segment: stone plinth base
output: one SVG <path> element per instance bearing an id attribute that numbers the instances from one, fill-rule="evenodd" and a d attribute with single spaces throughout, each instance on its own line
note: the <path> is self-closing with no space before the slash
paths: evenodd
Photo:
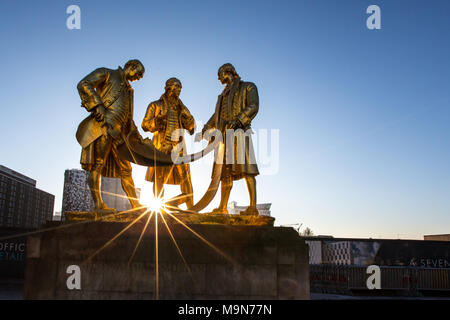
<path id="1" fill-rule="evenodd" d="M 215 224 L 238 225 L 267 226 L 273 226 L 274 224 L 275 218 L 268 216 L 258 215 L 220 214 L 206 213 L 202 214 L 194 213 L 175 213 L 170 215 L 166 214 L 167 219 L 174 223 L 178 223 L 180 221 L 186 224 Z M 105 211 L 82 211 L 80 212 L 66 212 L 65 215 L 66 221 L 96 221 L 119 222 L 131 222 L 137 219 L 141 216 L 142 212 L 124 211 L 125 212 Z M 145 219 L 140 219 L 137 223 L 145 223 Z"/>
<path id="2" fill-rule="evenodd" d="M 127 227 L 130 223 L 98 222 L 47 223 L 46 232 L 28 237 L 24 299 L 216 299 L 309 299 L 309 278 L 308 247 L 292 228 L 272 227 L 192 224 L 188 226 L 191 230 L 179 223 L 175 224 L 167 220 L 171 233 L 158 215 L 157 247 L 155 239 L 155 216 L 150 222 L 137 249 L 135 249 L 143 229 L 144 224 L 134 224 L 111 243 L 113 238 Z M 80 290 L 67 288 L 67 280 L 71 275 L 66 271 L 72 264 L 80 267 Z M 105 250 L 98 250 L 109 243 Z M 176 240 L 178 247 L 174 244 L 172 237 Z"/>

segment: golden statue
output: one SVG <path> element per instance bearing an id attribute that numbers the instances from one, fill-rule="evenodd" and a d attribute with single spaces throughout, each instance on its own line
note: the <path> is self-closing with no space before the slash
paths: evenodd
<path id="1" fill-rule="evenodd" d="M 91 114 L 79 125 L 76 137 L 82 147 L 81 162 L 82 168 L 90 172 L 88 182 L 96 210 L 110 210 L 102 200 L 101 191 L 101 176 L 117 178 L 121 179 L 122 187 L 127 195 L 132 207 L 137 208 L 142 207 L 136 196 L 135 186 L 132 177 L 132 168 L 129 161 L 123 160 L 118 153 L 118 148 L 126 142 L 126 138 L 129 133 L 137 130 L 133 120 L 133 90 L 129 83 L 138 80 L 144 76 L 145 68 L 139 60 L 129 60 L 124 67 L 115 70 L 104 68 L 98 68 L 80 81 L 77 87 L 82 101 L 82 106 Z"/>
<path id="2" fill-rule="evenodd" d="M 165 90 L 160 99 L 149 104 L 142 125 L 143 130 L 149 132 L 153 132 L 153 144 L 156 149 L 166 154 L 171 154 L 172 150 L 180 143 L 180 140 L 176 140 L 181 136 L 181 143 L 185 144 L 183 137 L 183 129 L 188 130 L 191 135 L 194 134 L 195 122 L 187 107 L 182 102 L 179 97 L 182 87 L 181 81 L 176 78 L 171 78 L 166 81 Z M 176 202 L 171 202 L 170 205 L 178 205 L 185 202 L 188 209 L 193 208 L 193 191 L 189 163 L 169 166 L 150 166 L 147 171 L 146 178 L 147 181 L 153 182 L 153 190 L 155 197 L 162 197 L 164 194 L 164 184 L 180 185 L 182 194 L 178 197 Z M 180 156 L 186 148 L 184 144 L 180 151 Z M 171 139 L 175 131 L 177 131 L 175 139 Z"/>
<path id="3" fill-rule="evenodd" d="M 241 129 L 246 132 L 251 129 L 251 122 L 257 114 L 259 107 L 259 100 L 257 88 L 254 83 L 242 81 L 232 64 L 228 63 L 221 66 L 218 71 L 218 79 L 226 87 L 220 95 L 219 95 L 215 110 L 215 112 L 203 128 L 202 133 L 210 129 L 216 129 L 220 130 L 225 143 L 225 147 L 224 164 L 221 175 L 221 199 L 219 207 L 213 210 L 213 213 L 227 214 L 227 205 L 234 180 L 238 180 L 245 178 L 250 198 L 250 206 L 241 214 L 248 215 L 259 215 L 258 211 L 256 207 L 257 198 L 256 189 L 256 177 L 259 173 L 255 160 L 251 137 L 247 136 L 242 140 L 237 141 L 233 138 L 234 143 L 228 142 L 226 138 L 227 130 L 236 130 Z M 231 158 L 235 161 L 225 161 Z M 243 154 L 238 154 L 241 149 Z M 241 158 L 244 161 L 236 161 Z M 243 145 L 235 145 L 238 143 Z"/>

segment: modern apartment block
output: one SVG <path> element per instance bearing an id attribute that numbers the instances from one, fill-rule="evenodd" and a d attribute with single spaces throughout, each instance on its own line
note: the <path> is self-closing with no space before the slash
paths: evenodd
<path id="1" fill-rule="evenodd" d="M 55 196 L 36 188 L 36 181 L 26 176 L 6 167 L 0 165 L 0 227 L 7 228 L 19 228 L 36 229 L 47 221 L 52 220 Z"/>
<path id="2" fill-rule="evenodd" d="M 74 211 L 88 211 L 92 210 L 94 205 L 93 202 L 88 185 L 88 178 L 89 172 L 81 169 L 71 169 L 65 171 L 64 187 L 63 194 L 63 200 L 61 216 L 63 220 L 65 212 Z M 102 198 L 108 207 L 121 211 L 130 210 L 131 206 L 125 193 L 122 188 L 120 179 L 112 178 L 102 177 L 101 184 Z M 138 187 L 136 191 L 138 199 L 140 195 L 140 190 Z"/>

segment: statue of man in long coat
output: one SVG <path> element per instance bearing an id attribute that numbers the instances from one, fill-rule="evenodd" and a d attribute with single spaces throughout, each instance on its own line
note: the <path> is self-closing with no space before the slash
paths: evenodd
<path id="1" fill-rule="evenodd" d="M 133 119 L 133 90 L 129 82 L 136 81 L 143 77 L 145 69 L 142 63 L 138 60 L 129 60 L 124 67 L 115 70 L 104 68 L 98 68 L 81 80 L 77 86 L 82 105 L 91 114 L 78 126 L 77 139 L 82 147 L 81 161 L 82 168 L 89 171 L 88 182 L 96 210 L 110 210 L 102 200 L 101 191 L 101 176 L 121 179 L 122 186 L 133 208 L 141 207 L 136 195 L 135 187 L 132 177 L 132 169 L 129 161 L 122 160 L 118 153 L 118 146 L 124 143 L 129 132 L 137 129 Z"/>
<path id="2" fill-rule="evenodd" d="M 166 81 L 165 90 L 160 99 L 150 103 L 142 123 L 142 130 L 153 133 L 153 144 L 157 150 L 170 155 L 174 148 L 180 143 L 185 144 L 183 137 L 183 131 L 188 130 L 191 135 L 194 133 L 195 125 L 194 118 L 179 97 L 182 87 L 180 80 L 176 78 L 171 78 Z M 153 166 L 147 168 L 146 180 L 153 183 L 153 190 L 155 197 L 159 198 L 163 196 L 164 192 L 164 184 L 180 185 L 182 195 L 178 196 L 178 201 L 170 203 L 172 205 L 178 205 L 185 202 L 188 210 L 193 206 L 193 191 L 189 164 L 181 164 L 177 165 L 159 167 Z M 184 144 L 180 151 L 180 155 L 186 149 Z M 181 135 L 181 142 L 179 139 Z"/>
<path id="3" fill-rule="evenodd" d="M 259 107 L 259 100 L 257 88 L 254 83 L 242 81 L 232 64 L 228 63 L 221 66 L 218 71 L 218 79 L 226 87 L 219 96 L 216 106 L 215 112 L 205 125 L 202 131 L 203 133 L 209 129 L 216 129 L 221 131 L 225 144 L 225 148 L 224 165 L 221 176 L 221 199 L 219 207 L 212 212 L 217 213 L 226 214 L 228 201 L 234 180 L 238 180 L 245 178 L 250 198 L 250 206 L 241 214 L 248 215 L 259 215 L 258 211 L 256 207 L 257 196 L 256 191 L 256 177 L 259 173 L 255 158 L 251 137 L 251 122 L 257 114 Z M 239 131 L 245 133 L 240 140 L 235 138 L 234 134 Z"/>

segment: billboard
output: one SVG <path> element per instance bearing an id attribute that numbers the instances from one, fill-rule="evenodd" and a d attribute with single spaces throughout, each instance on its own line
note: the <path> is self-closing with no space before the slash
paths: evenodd
<path id="1" fill-rule="evenodd" d="M 31 230 L 19 229 L 0 229 L 0 279 L 11 278 L 23 278 L 24 276 L 26 253 L 26 242 L 27 244 L 26 236 L 16 237 L 15 236 L 29 231 Z"/>
<path id="2" fill-rule="evenodd" d="M 409 266 L 429 268 L 450 268 L 450 242 L 422 241 L 394 240 L 377 240 L 373 241 L 351 241 L 351 248 L 353 259 L 353 264 L 364 266 L 375 264 L 381 266 Z"/>

